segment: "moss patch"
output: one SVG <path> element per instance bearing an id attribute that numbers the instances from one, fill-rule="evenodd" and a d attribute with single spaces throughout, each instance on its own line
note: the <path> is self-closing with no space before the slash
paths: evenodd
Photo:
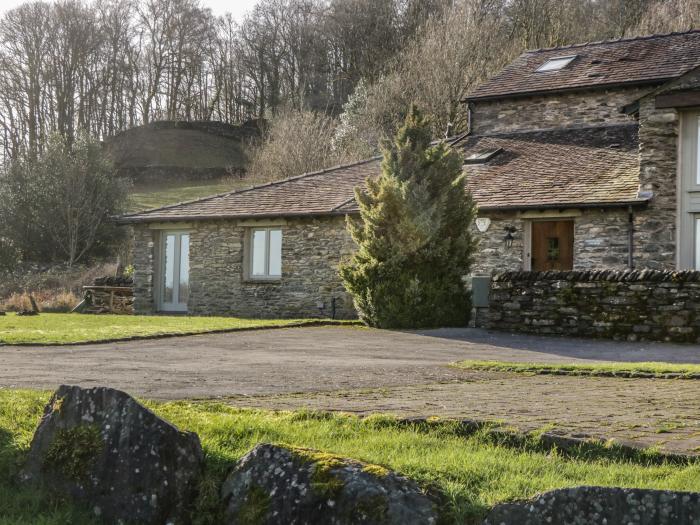
<path id="1" fill-rule="evenodd" d="M 343 488 L 343 481 L 332 473 L 333 469 L 341 468 L 347 464 L 347 460 L 339 456 L 332 454 L 303 448 L 293 447 L 287 447 L 292 453 L 295 456 L 305 463 L 312 463 L 314 467 L 310 482 L 312 491 L 322 497 L 330 499 L 336 498 Z"/>
<path id="2" fill-rule="evenodd" d="M 104 448 L 104 442 L 99 429 L 96 425 L 81 425 L 68 429 L 59 429 L 45 455 L 44 468 L 60 473 L 68 479 L 77 482 L 86 480 L 90 468 L 96 459 L 102 452 Z"/>
<path id="3" fill-rule="evenodd" d="M 386 468 L 382 466 L 373 464 L 366 464 L 362 469 L 362 471 L 371 475 L 378 477 L 384 477 L 389 475 L 390 471 Z"/>
<path id="4" fill-rule="evenodd" d="M 270 496 L 262 489 L 254 484 L 249 490 L 243 503 L 238 513 L 238 523 L 241 525 L 258 525 L 263 522 L 270 508 Z"/>
<path id="5" fill-rule="evenodd" d="M 379 494 L 359 500 L 353 512 L 352 521 L 364 522 L 368 520 L 374 523 L 386 523 L 387 521 L 389 511 L 387 498 L 384 495 Z"/>

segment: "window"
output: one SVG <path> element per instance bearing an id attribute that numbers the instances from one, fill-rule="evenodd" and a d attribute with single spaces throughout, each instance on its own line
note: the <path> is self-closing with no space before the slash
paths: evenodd
<path id="1" fill-rule="evenodd" d="M 182 232 L 164 232 L 162 240 L 161 283 L 162 287 L 159 306 L 162 311 L 172 311 L 176 312 L 187 311 L 187 305 L 189 297 L 189 277 L 190 269 L 189 265 L 190 237 L 188 233 Z"/>
<path id="2" fill-rule="evenodd" d="M 282 271 L 282 231 L 278 228 L 256 228 L 251 230 L 250 235 L 250 267 L 249 276 L 254 279 L 277 279 L 281 277 Z"/>
<path id="3" fill-rule="evenodd" d="M 557 71 L 562 69 L 572 62 L 576 58 L 576 54 L 571 56 L 567 56 L 557 57 L 549 59 L 540 66 L 536 71 L 538 72 Z"/>
<path id="4" fill-rule="evenodd" d="M 487 162 L 504 150 L 501 148 L 496 149 L 484 150 L 473 153 L 465 157 L 464 162 L 466 164 L 482 164 Z"/>

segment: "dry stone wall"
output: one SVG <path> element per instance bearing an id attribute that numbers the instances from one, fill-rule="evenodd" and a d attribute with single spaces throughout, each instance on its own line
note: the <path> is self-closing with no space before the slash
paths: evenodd
<path id="1" fill-rule="evenodd" d="M 558 335 L 607 338 L 629 340 L 653 340 L 695 343 L 700 342 L 700 272 L 692 271 L 677 272 L 648 270 L 636 271 L 597 271 L 547 272 L 507 272 L 493 277 L 489 316 L 490 327 L 508 331 Z"/>

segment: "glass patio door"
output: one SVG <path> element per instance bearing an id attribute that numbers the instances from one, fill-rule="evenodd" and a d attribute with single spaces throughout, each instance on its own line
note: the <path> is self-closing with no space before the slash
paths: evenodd
<path id="1" fill-rule="evenodd" d="M 186 312 L 189 295 L 189 234 L 180 232 L 166 232 L 163 237 L 162 279 L 161 310 L 167 312 Z"/>

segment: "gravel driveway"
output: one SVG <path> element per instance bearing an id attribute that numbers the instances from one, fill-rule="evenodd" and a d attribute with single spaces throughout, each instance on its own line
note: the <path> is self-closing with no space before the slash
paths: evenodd
<path id="1" fill-rule="evenodd" d="M 61 383 L 114 386 L 139 396 L 157 399 L 225 398 L 230 404 L 275 408 L 309 407 L 363 413 L 381 411 L 410 415 L 457 417 L 504 420 L 527 430 L 552 423 L 564 433 L 609 437 L 691 453 L 700 445 L 700 382 L 691 380 L 659 380 L 539 376 L 455 370 L 444 365 L 460 359 L 554 362 L 653 361 L 700 363 L 700 347 L 665 344 L 621 343 L 491 333 L 472 329 L 448 329 L 420 332 L 381 331 L 348 327 L 314 327 L 255 331 L 68 347 L 0 347 L 0 387 L 53 389 Z"/>

